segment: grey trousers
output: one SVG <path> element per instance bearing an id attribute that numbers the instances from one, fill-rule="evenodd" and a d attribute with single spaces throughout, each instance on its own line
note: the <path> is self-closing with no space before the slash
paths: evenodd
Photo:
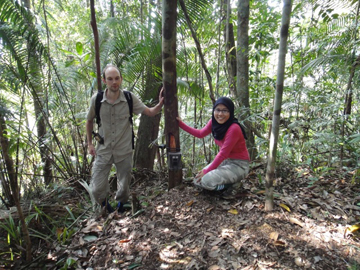
<path id="1" fill-rule="evenodd" d="M 249 161 L 245 160 L 233 159 L 225 159 L 218 167 L 218 168 L 209 172 L 203 176 L 200 182 L 197 182 L 197 179 L 194 179 L 193 183 L 197 186 L 209 190 L 217 190 L 218 186 L 230 184 L 234 184 L 240 181 L 246 177 L 249 171 Z M 207 167 L 211 165 L 209 164 Z"/>
<path id="2" fill-rule="evenodd" d="M 92 171 L 92 176 L 90 186 L 92 194 L 97 202 L 101 204 L 107 197 L 110 190 L 109 180 L 108 179 L 112 165 L 114 164 L 116 168 L 117 182 L 117 190 L 115 198 L 117 201 L 121 201 L 122 203 L 126 203 L 129 198 L 130 189 L 129 187 L 131 179 L 132 161 L 132 153 L 124 159 L 118 163 L 114 163 L 113 156 L 107 163 L 100 157 L 102 156 L 97 156 L 94 163 Z"/>

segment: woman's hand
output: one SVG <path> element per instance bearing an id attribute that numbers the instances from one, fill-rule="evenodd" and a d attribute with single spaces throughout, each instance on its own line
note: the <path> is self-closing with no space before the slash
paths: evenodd
<path id="1" fill-rule="evenodd" d="M 196 174 L 195 179 L 197 183 L 199 183 L 204 175 L 204 173 L 202 170 Z"/>
<path id="2" fill-rule="evenodd" d="M 182 121 L 180 117 L 178 116 L 177 115 L 176 120 L 181 121 Z"/>

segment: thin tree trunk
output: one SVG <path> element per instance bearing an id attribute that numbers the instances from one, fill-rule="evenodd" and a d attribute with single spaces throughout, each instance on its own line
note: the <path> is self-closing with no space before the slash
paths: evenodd
<path id="1" fill-rule="evenodd" d="M 217 60 L 217 64 L 216 79 L 215 96 L 218 97 L 219 95 L 219 86 L 220 70 L 220 66 L 222 51 L 222 44 L 221 37 L 222 29 L 221 31 L 222 23 L 221 24 L 222 20 L 223 7 L 222 0 L 220 0 L 219 20 L 220 22 L 218 26 L 218 41 Z"/>
<path id="2" fill-rule="evenodd" d="M 351 113 L 352 99 L 352 83 L 355 73 L 356 68 L 360 65 L 360 55 L 359 55 L 353 64 L 350 70 L 350 75 L 348 81 L 346 90 L 345 103 L 344 112 L 343 110 L 344 119 L 342 123 L 341 130 L 341 134 L 344 141 L 345 135 L 345 122 L 347 118 Z M 344 156 L 344 148 L 345 147 L 341 146 L 340 155 L 341 162 L 343 160 Z"/>
<path id="3" fill-rule="evenodd" d="M 236 51 L 234 35 L 233 29 L 233 25 L 230 21 L 231 13 L 231 7 L 230 0 L 224 0 L 224 11 L 226 18 L 226 23 L 224 29 L 225 45 L 226 63 L 227 63 L 228 77 L 227 75 L 230 92 L 233 97 L 237 97 L 236 86 L 236 78 L 237 72 L 236 61 Z"/>
<path id="4" fill-rule="evenodd" d="M 345 123 L 347 116 L 351 114 L 352 96 L 352 82 L 355 72 L 356 67 L 360 65 L 360 54 L 358 57 L 352 65 L 350 72 L 350 75 L 347 86 L 345 100 L 345 105 L 343 115 L 345 116 L 341 126 L 341 131 L 342 139 L 344 142 L 345 138 Z M 356 36 L 360 7 L 360 0 L 358 2 L 355 27 L 354 36 L 354 40 L 356 43 L 357 39 L 357 34 Z M 344 157 L 344 147 L 345 146 L 341 145 L 340 154 L 341 163 Z M 355 46 L 353 52 L 353 58 L 355 55 Z"/>
<path id="5" fill-rule="evenodd" d="M 11 186 L 10 184 L 12 180 L 12 178 L 15 173 L 13 162 L 8 153 L 8 140 L 6 136 L 6 126 L 4 117 L 1 114 L 1 109 L 0 112 L 0 143 L 2 151 L 2 159 L 5 160 L 5 168 L 2 168 L 3 164 L 0 165 L 1 173 L 1 184 L 3 191 L 8 203 L 5 205 L 14 206 L 15 202 L 13 197 L 11 193 Z M 6 168 L 7 174 L 8 176 L 6 180 L 6 178 L 5 169 Z"/>
<path id="6" fill-rule="evenodd" d="M 211 76 L 207 68 L 200 44 L 200 43 L 197 37 L 196 33 L 193 28 L 192 25 L 190 18 L 189 18 L 185 4 L 183 0 L 179 0 L 180 5 L 183 12 L 189 28 L 191 32 L 193 38 L 195 42 L 197 50 L 199 54 L 201 60 L 201 64 L 204 71 L 205 72 L 209 87 L 210 95 L 210 99 L 212 100 L 213 104 L 215 103 L 214 90 L 213 92 L 212 80 Z"/>
<path id="7" fill-rule="evenodd" d="M 113 0 L 111 0 L 110 3 L 110 17 L 114 18 L 115 17 L 114 6 Z"/>
<path id="8" fill-rule="evenodd" d="M 273 194 L 273 181 L 275 177 L 275 164 L 276 160 L 277 144 L 279 132 L 280 115 L 281 111 L 283 90 L 284 86 L 285 62 L 286 55 L 287 51 L 287 42 L 289 31 L 290 17 L 291 13 L 292 1 L 290 0 L 284 0 L 284 3 L 282 15 L 282 23 L 280 37 L 279 53 L 277 74 L 276 91 L 275 96 L 273 116 L 271 134 L 270 139 L 270 143 L 269 154 L 267 162 L 266 180 L 265 184 L 266 188 L 265 209 L 267 211 L 272 211 L 274 207 Z"/>
<path id="9" fill-rule="evenodd" d="M 6 128 L 5 120 L 4 116 L 0 114 L 0 143 L 3 154 L 8 175 L 10 181 L 10 185 L 12 193 L 13 200 L 17 209 L 18 214 L 21 225 L 23 235 L 24 239 L 24 243 L 26 244 L 26 261 L 29 262 L 32 260 L 32 256 L 31 252 L 32 246 L 31 241 L 23 212 L 20 203 L 20 192 L 17 177 L 17 171 L 15 168 L 14 163 L 8 151 L 9 149 L 9 143 Z M 19 146 L 19 140 L 18 142 Z"/>
<path id="10" fill-rule="evenodd" d="M 177 0 L 164 0 L 162 7 L 162 32 L 163 36 L 162 43 L 162 63 L 164 94 L 165 133 L 168 150 L 168 159 L 173 151 L 180 153 L 179 127 L 176 118 L 178 115 L 178 107 L 176 78 L 177 80 L 176 71 L 176 32 L 177 10 Z M 169 183 L 168 188 L 170 189 L 182 183 L 182 168 L 173 168 L 169 165 Z M 179 161 L 181 161 L 181 156 Z"/>
<path id="11" fill-rule="evenodd" d="M 49 155 L 50 153 L 49 149 L 51 145 L 49 141 L 47 144 L 45 139 L 44 141 L 44 136 L 45 136 L 47 132 L 46 127 L 46 122 L 47 121 L 43 120 L 43 124 L 45 129 L 44 131 L 45 131 L 44 135 L 42 135 L 42 144 L 43 145 L 39 146 L 43 148 L 43 152 L 42 159 L 44 166 L 43 165 L 44 176 L 44 180 L 46 185 L 50 184 L 53 178 L 51 163 L 51 159 Z M 51 82 L 51 66 L 50 43 L 50 33 L 47 21 L 47 13 L 45 9 L 45 0 L 43 3 L 43 10 L 45 22 L 46 30 L 48 54 L 48 65 L 47 74 L 48 82 L 43 92 L 44 94 L 44 98 L 45 102 L 43 102 L 44 106 L 46 109 L 46 114 L 48 115 L 49 110 L 48 103 L 48 89 L 50 88 Z M 41 148 L 39 149 L 42 150 Z"/>
<path id="12" fill-rule="evenodd" d="M 43 168 L 44 180 L 45 184 L 48 185 L 51 183 L 52 179 L 51 160 L 50 162 L 48 147 L 44 144 L 46 144 L 46 137 L 47 133 L 46 128 L 46 123 L 44 117 L 43 105 L 39 99 L 39 95 L 40 96 L 44 95 L 42 91 L 38 91 L 37 96 L 33 97 L 34 101 L 34 108 L 37 121 L 36 124 L 37 130 L 37 134 L 39 139 L 38 143 L 41 159 L 43 164 Z"/>
<path id="13" fill-rule="evenodd" d="M 91 18 L 91 24 L 93 31 L 94 38 L 95 54 L 96 71 L 97 77 L 97 85 L 98 91 L 101 91 L 102 87 L 101 76 L 100 57 L 99 40 L 98 30 L 97 27 L 95 11 L 94 4 L 94 0 L 90 0 Z"/>

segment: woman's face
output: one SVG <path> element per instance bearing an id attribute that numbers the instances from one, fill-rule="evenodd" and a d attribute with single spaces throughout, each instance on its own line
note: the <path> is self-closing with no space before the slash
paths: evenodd
<path id="1" fill-rule="evenodd" d="M 214 117 L 216 121 L 220 124 L 224 124 L 230 117 L 230 112 L 226 106 L 222 104 L 218 104 L 220 105 L 217 105 L 214 111 Z"/>

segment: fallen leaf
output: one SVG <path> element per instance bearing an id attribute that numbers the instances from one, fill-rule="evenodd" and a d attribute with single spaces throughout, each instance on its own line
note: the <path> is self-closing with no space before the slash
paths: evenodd
<path id="1" fill-rule="evenodd" d="M 132 241 L 129 239 L 123 239 L 118 241 L 120 242 L 118 243 L 126 243 Z"/>
<path id="2" fill-rule="evenodd" d="M 221 238 L 219 238 L 217 239 L 211 243 L 210 244 L 211 246 L 215 246 L 219 244 L 221 242 L 222 242 L 223 239 Z"/>
<path id="3" fill-rule="evenodd" d="M 236 209 L 232 209 L 228 211 L 230 213 L 236 215 L 238 214 L 238 211 Z"/>
<path id="4" fill-rule="evenodd" d="M 285 247 L 286 246 L 285 242 L 278 240 L 274 242 L 275 247 L 276 246 L 280 246 Z"/>
<path id="5" fill-rule="evenodd" d="M 286 205 L 282 203 L 281 203 L 278 205 L 286 210 L 286 211 L 291 212 L 290 208 Z"/>
<path id="6" fill-rule="evenodd" d="M 93 235 L 88 235 L 84 236 L 84 241 L 88 242 L 92 242 L 98 239 L 98 237 Z"/>
<path id="7" fill-rule="evenodd" d="M 219 255 L 219 250 L 216 250 L 208 252 L 208 256 L 211 258 L 217 258 Z"/>
<path id="8" fill-rule="evenodd" d="M 63 233 L 63 228 L 56 228 L 56 233 L 58 237 Z"/>
<path id="9" fill-rule="evenodd" d="M 214 209 L 214 207 L 211 207 L 207 209 L 206 212 L 208 213 Z"/>
<path id="10" fill-rule="evenodd" d="M 85 233 L 94 232 L 98 232 L 102 231 L 102 226 L 100 226 L 97 222 L 93 222 L 93 223 L 87 226 L 81 230 L 81 231 Z"/>
<path id="11" fill-rule="evenodd" d="M 304 266 L 305 264 L 304 258 L 303 260 L 301 257 L 297 257 L 296 259 L 295 257 L 295 264 L 300 267 Z"/>
<path id="12" fill-rule="evenodd" d="M 354 225 L 353 225 L 350 227 L 346 229 L 348 230 L 352 233 L 360 229 L 360 224 L 356 224 Z"/>
<path id="13" fill-rule="evenodd" d="M 292 223 L 298 225 L 301 227 L 304 227 L 304 224 L 302 222 L 295 218 L 291 217 L 290 216 L 289 221 Z"/>
<path id="14" fill-rule="evenodd" d="M 270 239 L 276 241 L 277 241 L 279 234 L 278 232 L 271 232 L 270 235 Z"/>
<path id="15" fill-rule="evenodd" d="M 193 205 L 192 204 L 195 202 L 193 200 L 189 202 L 185 205 L 189 207 Z"/>

